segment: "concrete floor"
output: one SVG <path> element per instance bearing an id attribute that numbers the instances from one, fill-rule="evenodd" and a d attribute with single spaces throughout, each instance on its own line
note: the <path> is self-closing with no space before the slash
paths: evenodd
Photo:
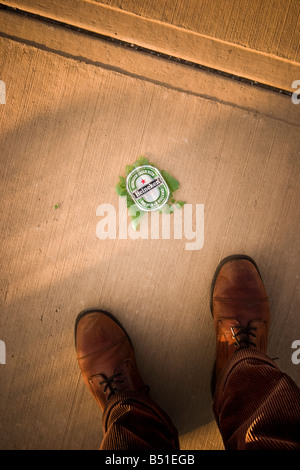
<path id="1" fill-rule="evenodd" d="M 209 305 L 209 288 L 214 271 L 221 258 L 233 253 L 245 253 L 253 257 L 259 266 L 270 298 L 272 314 L 269 354 L 300 385 L 300 366 L 292 362 L 292 342 L 300 339 L 299 322 L 299 203 L 300 107 L 292 103 L 291 97 L 227 79 L 134 51 L 103 43 L 97 39 L 0 10 L 0 79 L 6 83 L 6 104 L 0 105 L 1 210 L 1 300 L 0 339 L 6 346 L 6 363 L 0 365 L 1 395 L 0 449 L 97 449 L 101 441 L 101 414 L 81 379 L 74 350 L 74 319 L 82 309 L 97 306 L 112 311 L 125 326 L 133 341 L 142 375 L 151 388 L 153 398 L 170 414 L 179 430 L 182 449 L 223 449 L 222 440 L 213 418 L 210 387 L 215 341 Z M 142 154 L 179 179 L 181 186 L 176 196 L 192 205 L 194 230 L 196 205 L 204 204 L 204 244 L 197 250 L 187 250 L 188 237 L 164 239 L 120 239 L 118 223 L 116 239 L 100 240 L 96 232 L 100 219 L 99 206 L 105 203 L 113 205 L 119 218 L 119 202 L 114 188 L 125 167 Z M 299 55 L 297 39 L 292 38 L 288 55 L 272 49 L 280 68 L 281 59 L 290 61 L 297 71 Z M 291 84 L 299 76 L 290 76 Z M 285 29 L 280 37 L 288 37 Z"/>

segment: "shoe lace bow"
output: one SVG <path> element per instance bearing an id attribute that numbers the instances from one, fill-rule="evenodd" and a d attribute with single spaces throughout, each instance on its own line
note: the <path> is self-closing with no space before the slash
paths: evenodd
<path id="1" fill-rule="evenodd" d="M 109 389 L 109 394 L 107 398 L 108 399 L 117 392 L 123 390 L 117 385 L 125 383 L 123 379 L 120 377 L 122 377 L 122 373 L 121 372 L 117 373 L 116 373 L 100 382 L 99 381 L 99 385 L 103 386 L 104 384 L 104 389 L 103 391 L 105 395 L 107 393 L 107 389 Z"/>
<path id="2" fill-rule="evenodd" d="M 251 340 L 256 338 L 256 334 L 253 332 L 256 331 L 256 327 L 246 326 L 247 327 L 235 326 L 230 327 L 230 328 L 232 335 L 232 339 L 236 340 L 235 341 L 234 346 L 240 348 L 248 348 L 252 346 L 256 347 L 256 344 Z"/>

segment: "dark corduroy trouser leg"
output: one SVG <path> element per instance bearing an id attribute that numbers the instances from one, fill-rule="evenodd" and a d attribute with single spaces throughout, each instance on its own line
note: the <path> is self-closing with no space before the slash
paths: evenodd
<path id="1" fill-rule="evenodd" d="M 178 433 L 171 420 L 161 408 L 146 394 L 138 392 L 123 392 L 117 394 L 110 400 L 103 413 L 103 440 L 101 444 L 100 450 L 128 450 L 149 451 L 153 450 L 170 451 L 174 451 L 179 450 Z"/>
<path id="2" fill-rule="evenodd" d="M 300 449 L 300 390 L 296 385 L 286 374 L 282 373 L 274 362 L 260 351 L 251 349 L 245 349 L 237 352 L 229 361 L 218 380 L 213 408 L 226 450 L 250 449 Z M 103 439 L 100 450 L 158 450 L 173 451 L 179 450 L 178 437 L 177 431 L 168 416 L 147 395 L 137 392 L 123 392 L 115 395 L 109 402 L 103 414 Z"/>
<path id="3" fill-rule="evenodd" d="M 230 359 L 222 372 L 217 384 L 213 409 L 223 440 L 226 449 L 230 450 L 241 449 L 249 450 L 260 449 L 300 449 L 300 390 L 297 386 L 287 375 L 280 371 L 276 364 L 264 354 L 257 350 L 245 349 L 236 352 L 234 357 Z"/>

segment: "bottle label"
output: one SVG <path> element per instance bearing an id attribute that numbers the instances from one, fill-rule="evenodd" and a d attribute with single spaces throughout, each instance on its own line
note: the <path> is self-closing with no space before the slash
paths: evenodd
<path id="1" fill-rule="evenodd" d="M 137 206 L 144 211 L 152 211 L 160 209 L 165 204 L 166 204 L 169 198 L 169 189 L 167 184 L 159 171 L 154 167 L 150 165 L 144 165 L 133 170 L 127 177 L 126 184 L 128 192 Z"/>

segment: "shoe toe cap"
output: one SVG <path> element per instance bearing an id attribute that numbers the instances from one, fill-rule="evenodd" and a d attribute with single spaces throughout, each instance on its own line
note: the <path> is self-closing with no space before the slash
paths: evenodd
<path id="1" fill-rule="evenodd" d="M 124 330 L 107 314 L 102 311 L 90 311 L 80 317 L 77 323 L 75 332 L 77 356 L 78 358 L 87 356 L 101 350 L 104 351 L 113 345 L 125 340 L 128 339 Z"/>
<path id="2" fill-rule="evenodd" d="M 254 264 L 245 259 L 239 259 L 230 261 L 223 265 L 220 270 L 214 286 L 213 298 L 228 299 L 234 298 L 235 299 L 262 299 L 267 297 L 266 292 L 261 277 Z"/>

